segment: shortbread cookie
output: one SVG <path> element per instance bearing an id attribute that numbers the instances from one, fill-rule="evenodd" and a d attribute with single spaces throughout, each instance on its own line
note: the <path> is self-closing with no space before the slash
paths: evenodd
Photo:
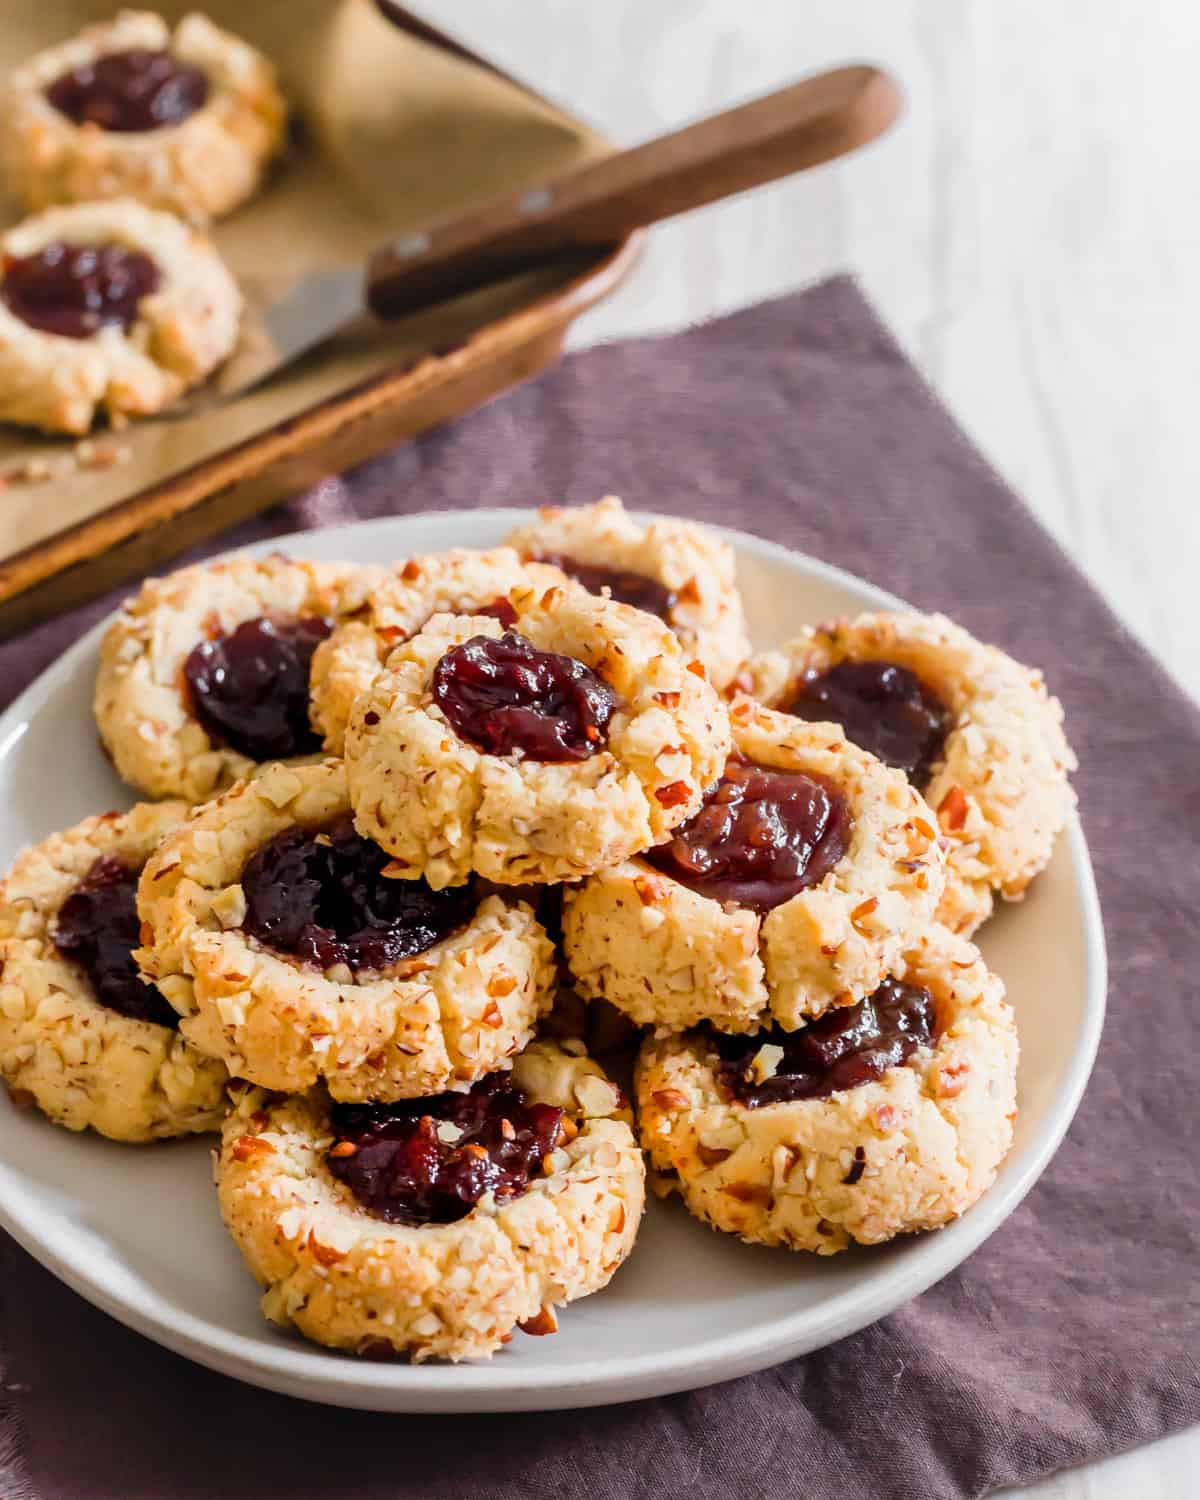
<path id="1" fill-rule="evenodd" d="M 329 754 L 340 756 L 344 751 L 345 730 L 355 698 L 369 688 L 393 650 L 422 627 L 433 615 L 443 613 L 459 615 L 492 614 L 503 623 L 512 619 L 506 598 L 515 587 L 545 589 L 563 582 L 565 576 L 555 568 L 523 563 L 515 551 L 507 547 L 484 551 L 462 549 L 411 558 L 381 579 L 361 616 L 338 627 L 316 650 L 312 663 L 311 716 Z"/>
<path id="2" fill-rule="evenodd" d="M 608 591 L 614 599 L 653 613 L 671 626 L 689 652 L 703 661 L 714 684 L 723 688 L 750 649 L 743 608 L 737 586 L 733 550 L 707 530 L 689 522 L 660 518 L 643 525 L 628 515 L 619 499 L 611 496 L 593 504 L 576 508 L 546 507 L 539 511 L 537 521 L 512 533 L 507 542 L 529 559 L 555 564 L 593 592 Z"/>
<path id="3" fill-rule="evenodd" d="M 699 1032 L 645 1042 L 636 1077 L 640 1135 L 664 1191 L 679 1190 L 692 1214 L 744 1240 L 832 1254 L 855 1242 L 874 1245 L 902 1233 L 940 1227 L 963 1213 L 990 1187 L 1012 1140 L 1018 1043 L 1003 985 L 967 941 L 934 924 L 905 954 L 897 972 L 870 999 L 790 1033 L 775 1029 L 747 1038 Z"/>
<path id="4" fill-rule="evenodd" d="M 77 1131 L 89 1128 L 118 1141 L 140 1142 L 216 1129 L 224 1115 L 227 1075 L 223 1065 L 197 1052 L 177 1033 L 178 1016 L 155 989 L 141 982 L 131 951 L 139 940 L 135 897 L 137 874 L 159 841 L 177 827 L 187 812 L 183 803 L 163 803 L 92 817 L 28 850 L 18 858 L 0 890 L 0 1068 L 14 1098 L 33 1102 L 56 1123 Z"/>
<path id="5" fill-rule="evenodd" d="M 202 800 L 251 772 L 258 763 L 318 754 L 321 740 L 309 723 L 309 667 L 313 651 L 337 624 L 364 608 L 383 570 L 349 563 L 315 563 L 276 555 L 258 559 L 243 557 L 192 566 L 146 583 L 122 608 L 104 636 L 94 707 L 102 741 L 122 777 L 150 795 Z"/>
<path id="6" fill-rule="evenodd" d="M 437 615 L 390 656 L 385 670 L 355 704 L 346 737 L 347 766 L 357 826 L 394 855 L 401 870 L 441 887 L 464 880 L 473 871 L 501 884 L 571 881 L 660 842 L 699 805 L 704 790 L 718 776 L 729 747 L 728 714 L 697 660 L 688 657 L 671 631 L 641 611 L 590 594 L 570 583 L 544 590 L 512 590 L 510 619 Z"/>
<path id="7" fill-rule="evenodd" d="M 222 1059 L 233 1074 L 268 1088 L 297 1093 L 323 1081 L 336 1100 L 393 1100 L 466 1087 L 487 1072 L 507 1067 L 553 999 L 553 949 L 527 902 L 480 895 L 467 885 L 436 893 L 422 881 L 399 879 L 385 853 L 353 831 L 343 765 L 333 761 L 294 768 L 278 764 L 195 811 L 189 822 L 167 839 L 146 867 L 138 892 L 145 947 L 136 956 L 183 1018 L 180 1031 L 203 1052 Z"/>
<path id="8" fill-rule="evenodd" d="M 1016 901 L 1046 864 L 1076 800 L 1067 778 L 1077 763 L 1063 733 L 1061 704 L 1048 694 L 1041 674 L 976 639 L 941 615 L 874 613 L 813 628 L 778 650 L 753 658 L 739 674 L 738 685 L 766 704 L 807 719 L 839 721 L 852 739 L 906 773 L 936 811 L 948 849 L 948 879 L 938 920 L 969 936 L 991 913 L 994 892 Z"/>
<path id="9" fill-rule="evenodd" d="M 772 1019 L 789 1028 L 873 992 L 931 917 L 943 890 L 944 862 L 932 813 L 904 777 L 847 741 L 835 725 L 805 725 L 740 698 L 730 708 L 736 755 L 698 814 L 659 849 L 601 871 L 564 895 L 564 949 L 574 982 L 586 997 L 607 1000 L 640 1023 L 676 1031 L 707 1019 L 728 1032 L 750 1031 Z"/>
<path id="10" fill-rule="evenodd" d="M 102 411 L 115 420 L 159 412 L 207 377 L 228 355 L 236 342 L 242 302 L 236 284 L 212 245 L 170 215 L 149 210 L 129 199 L 46 210 L 10 230 L 0 239 L 0 419 L 55 432 L 86 433 Z"/>
<path id="11" fill-rule="evenodd" d="M 194 12 L 172 29 L 154 12 L 126 11 L 30 58 L 11 78 L 0 118 L 0 152 L 9 186 L 31 211 L 63 203 L 129 198 L 200 223 L 229 212 L 257 190 L 267 164 L 285 142 L 287 113 L 271 64 L 255 50 Z"/>
<path id="12" fill-rule="evenodd" d="M 486 1357 L 510 1340 L 515 1329 L 538 1335 L 556 1331 L 555 1308 L 603 1288 L 632 1249 L 644 1206 L 644 1166 L 620 1092 L 576 1044 L 538 1041 L 516 1058 L 511 1075 L 490 1075 L 467 1094 L 444 1095 L 399 1106 L 334 1106 L 320 1092 L 286 1100 L 254 1090 L 246 1094 L 227 1123 L 216 1171 L 222 1215 L 256 1279 L 267 1288 L 262 1303 L 267 1318 L 322 1344 L 375 1357 L 391 1355 L 458 1360 Z"/>

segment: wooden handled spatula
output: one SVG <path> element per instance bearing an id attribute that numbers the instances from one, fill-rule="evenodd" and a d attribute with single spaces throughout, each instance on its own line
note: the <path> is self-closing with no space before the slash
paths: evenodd
<path id="1" fill-rule="evenodd" d="M 902 99 L 897 84 L 877 67 L 853 65 L 822 73 L 634 148 L 585 163 L 538 186 L 511 193 L 423 231 L 404 234 L 374 251 L 367 264 L 306 275 L 289 293 L 259 314 L 254 332 L 209 386 L 171 415 L 242 394 L 369 311 L 380 319 L 395 318 L 585 249 L 612 246 L 634 230 L 840 156 L 880 136 L 898 116 Z"/>

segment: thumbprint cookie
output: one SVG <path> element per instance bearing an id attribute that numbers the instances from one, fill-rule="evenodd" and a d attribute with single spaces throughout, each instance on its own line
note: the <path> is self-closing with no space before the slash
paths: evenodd
<path id="1" fill-rule="evenodd" d="M 140 871 L 161 840 L 179 826 L 187 812 L 183 803 L 161 803 L 93 817 L 21 854 L 0 889 L 0 1069 L 15 1099 L 33 1103 L 55 1122 L 77 1131 L 90 1128 L 117 1141 L 141 1142 L 217 1129 L 225 1112 L 226 1068 L 193 1048 L 178 1032 L 179 1016 L 155 987 L 142 981 L 132 953 L 140 941 L 135 892 Z"/>
<path id="2" fill-rule="evenodd" d="M 511 1073 L 487 1075 L 467 1091 L 393 1104 L 332 1104 L 321 1090 L 292 1099 L 250 1089 L 228 1118 L 216 1169 L 219 1200 L 226 1224 L 265 1293 L 261 1303 L 267 1318 L 322 1344 L 368 1356 L 460 1361 L 490 1356 L 520 1331 L 541 1336 L 557 1330 L 556 1308 L 603 1288 L 631 1251 L 644 1207 L 644 1165 L 622 1094 L 576 1042 L 535 1041 L 516 1058 Z"/>
<path id="3" fill-rule="evenodd" d="M 739 686 L 767 705 L 806 720 L 838 722 L 852 740 L 903 772 L 935 810 L 948 853 L 947 886 L 938 919 L 969 936 L 990 916 L 995 894 L 1017 901 L 1049 860 L 1056 840 L 1076 802 L 1068 778 L 1077 763 L 1064 735 L 1062 705 L 1048 693 L 1041 674 L 977 639 L 941 615 L 873 613 L 812 628 L 781 648 L 751 659 L 738 675 Z"/>
<path id="4" fill-rule="evenodd" d="M 400 875 L 386 853 L 354 829 L 341 762 L 291 766 L 276 764 L 200 808 L 157 850 L 142 874 L 137 898 L 144 942 L 137 959 L 182 1017 L 180 1031 L 202 1052 L 222 1059 L 232 1074 L 271 1089 L 299 1093 L 322 1081 L 335 1099 L 381 1101 L 465 1088 L 483 1075 L 508 1066 L 553 1000 L 553 949 L 528 903 L 463 885 L 441 890 Z"/>
<path id="5" fill-rule="evenodd" d="M 751 1031 L 773 1019 L 786 1028 L 865 997 L 887 976 L 905 947 L 931 918 L 944 886 L 944 861 L 932 813 L 905 778 L 847 740 L 836 726 L 800 724 L 743 698 L 731 705 L 734 752 L 698 810 L 668 841 L 637 857 L 606 868 L 564 894 L 563 947 L 574 983 L 586 998 L 607 1000 L 639 1023 L 675 1031 L 707 1020 L 731 1032 Z"/>
<path id="6" fill-rule="evenodd" d="M 254 49 L 195 12 L 184 17 L 173 31 L 159 15 L 144 11 L 124 11 L 29 59 L 11 77 L 0 121 L 0 150 L 8 182 L 30 211 L 65 203 L 129 198 L 199 223 L 228 213 L 256 191 L 269 161 L 285 144 L 287 111 L 270 63 Z"/>
<path id="7" fill-rule="evenodd" d="M 719 775 L 729 748 L 728 713 L 697 659 L 689 657 L 671 631 L 651 616 L 568 583 L 546 589 L 514 589 L 507 618 L 437 615 L 389 656 L 386 668 L 354 704 L 346 739 L 346 761 L 357 826 L 392 854 L 403 871 L 440 887 L 463 881 L 473 872 L 504 885 L 574 880 L 657 843 L 699 807 L 704 791 Z"/>
<path id="8" fill-rule="evenodd" d="M 708 1029 L 644 1042 L 636 1073 L 639 1130 L 664 1195 L 676 1190 L 696 1217 L 748 1241 L 832 1254 L 855 1242 L 875 1245 L 899 1234 L 941 1227 L 966 1211 L 991 1185 L 1012 1141 L 1018 1042 L 1004 987 L 968 941 L 934 924 L 904 953 L 895 970 L 870 996 L 791 1031 L 772 1026 L 751 1035 L 731 1035 Z"/>
<path id="9" fill-rule="evenodd" d="M 657 616 L 674 630 L 686 649 L 703 662 L 714 684 L 723 688 L 749 650 L 743 607 L 737 586 L 733 550 L 704 527 L 668 518 L 656 518 L 643 525 L 626 512 L 620 499 L 611 496 L 593 504 L 575 508 L 547 507 L 539 511 L 537 521 L 512 533 L 507 541 L 528 559 L 553 564 L 594 593 L 604 594 Z"/>

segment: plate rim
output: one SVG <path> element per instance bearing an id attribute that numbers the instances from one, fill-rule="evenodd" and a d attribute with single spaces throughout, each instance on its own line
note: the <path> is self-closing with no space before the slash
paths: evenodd
<path id="1" fill-rule="evenodd" d="M 607 1355 L 579 1362 L 567 1370 L 480 1363 L 406 1365 L 355 1361 L 305 1343 L 269 1345 L 180 1309 L 142 1287 L 121 1296 L 102 1275 L 88 1274 L 86 1248 L 76 1257 L 60 1253 L 36 1227 L 39 1218 L 10 1201 L 7 1167 L 0 1171 L 0 1224 L 34 1259 L 86 1300 L 134 1331 L 209 1368 L 272 1390 L 332 1405 L 399 1412 L 555 1409 L 597 1406 L 722 1383 L 849 1336 L 922 1293 L 966 1260 L 1016 1209 L 1051 1161 L 1073 1120 L 1093 1067 L 1101 1036 L 1107 1001 L 1107 957 L 1101 909 L 1090 854 L 1077 813 L 1072 813 L 1065 831 L 1080 909 L 1086 971 L 1082 1022 L 1043 1133 L 1005 1164 L 1004 1175 L 965 1216 L 922 1241 L 925 1251 L 914 1267 L 908 1258 L 882 1268 L 865 1288 L 849 1288 L 816 1306 L 737 1334 L 719 1334 L 679 1351 Z M 510 528 L 529 522 L 534 507 L 414 512 L 289 533 L 218 554 L 255 556 L 291 547 L 299 557 L 314 537 L 322 537 L 322 551 L 342 536 L 366 530 L 389 530 L 419 521 L 453 523 L 467 517 L 480 525 Z M 114 615 L 109 613 L 28 684 L 0 717 L 0 759 L 22 737 L 41 705 L 96 647 Z M 909 609 L 904 600 L 853 574 L 795 549 L 731 527 L 707 527 L 736 548 L 866 596 L 880 609 Z M 633 511 L 634 519 L 653 519 L 654 512 Z"/>

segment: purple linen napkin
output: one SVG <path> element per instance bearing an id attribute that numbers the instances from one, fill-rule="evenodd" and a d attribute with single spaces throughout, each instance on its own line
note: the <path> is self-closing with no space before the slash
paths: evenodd
<path id="1" fill-rule="evenodd" d="M 508 1500 L 727 1500 L 960 1500 L 1129 1447 L 1200 1420 L 1200 1218 L 1194 1148 L 1200 957 L 1200 714 L 1138 645 L 959 432 L 850 282 L 840 279 L 671 338 L 612 345 L 581 354 L 467 419 L 292 502 L 223 541 L 223 546 L 347 519 L 423 510 L 623 496 L 628 504 L 739 526 L 848 568 L 928 609 L 944 609 L 980 635 L 1045 668 L 1083 762 L 1077 785 L 1100 886 L 1110 952 L 1112 1006 L 1096 1070 L 1076 1123 L 1042 1181 L 1003 1228 L 959 1271 L 885 1321 L 826 1350 L 725 1387 L 591 1412 L 512 1416 L 391 1417 L 308 1406 L 233 1383 L 167 1353 L 91 1309 L 6 1241 L 0 1329 L 0 1497 L 46 1500 L 381 1500 L 385 1497 Z M 0 647 L 0 702 L 10 698 L 113 601 L 106 601 Z"/>

